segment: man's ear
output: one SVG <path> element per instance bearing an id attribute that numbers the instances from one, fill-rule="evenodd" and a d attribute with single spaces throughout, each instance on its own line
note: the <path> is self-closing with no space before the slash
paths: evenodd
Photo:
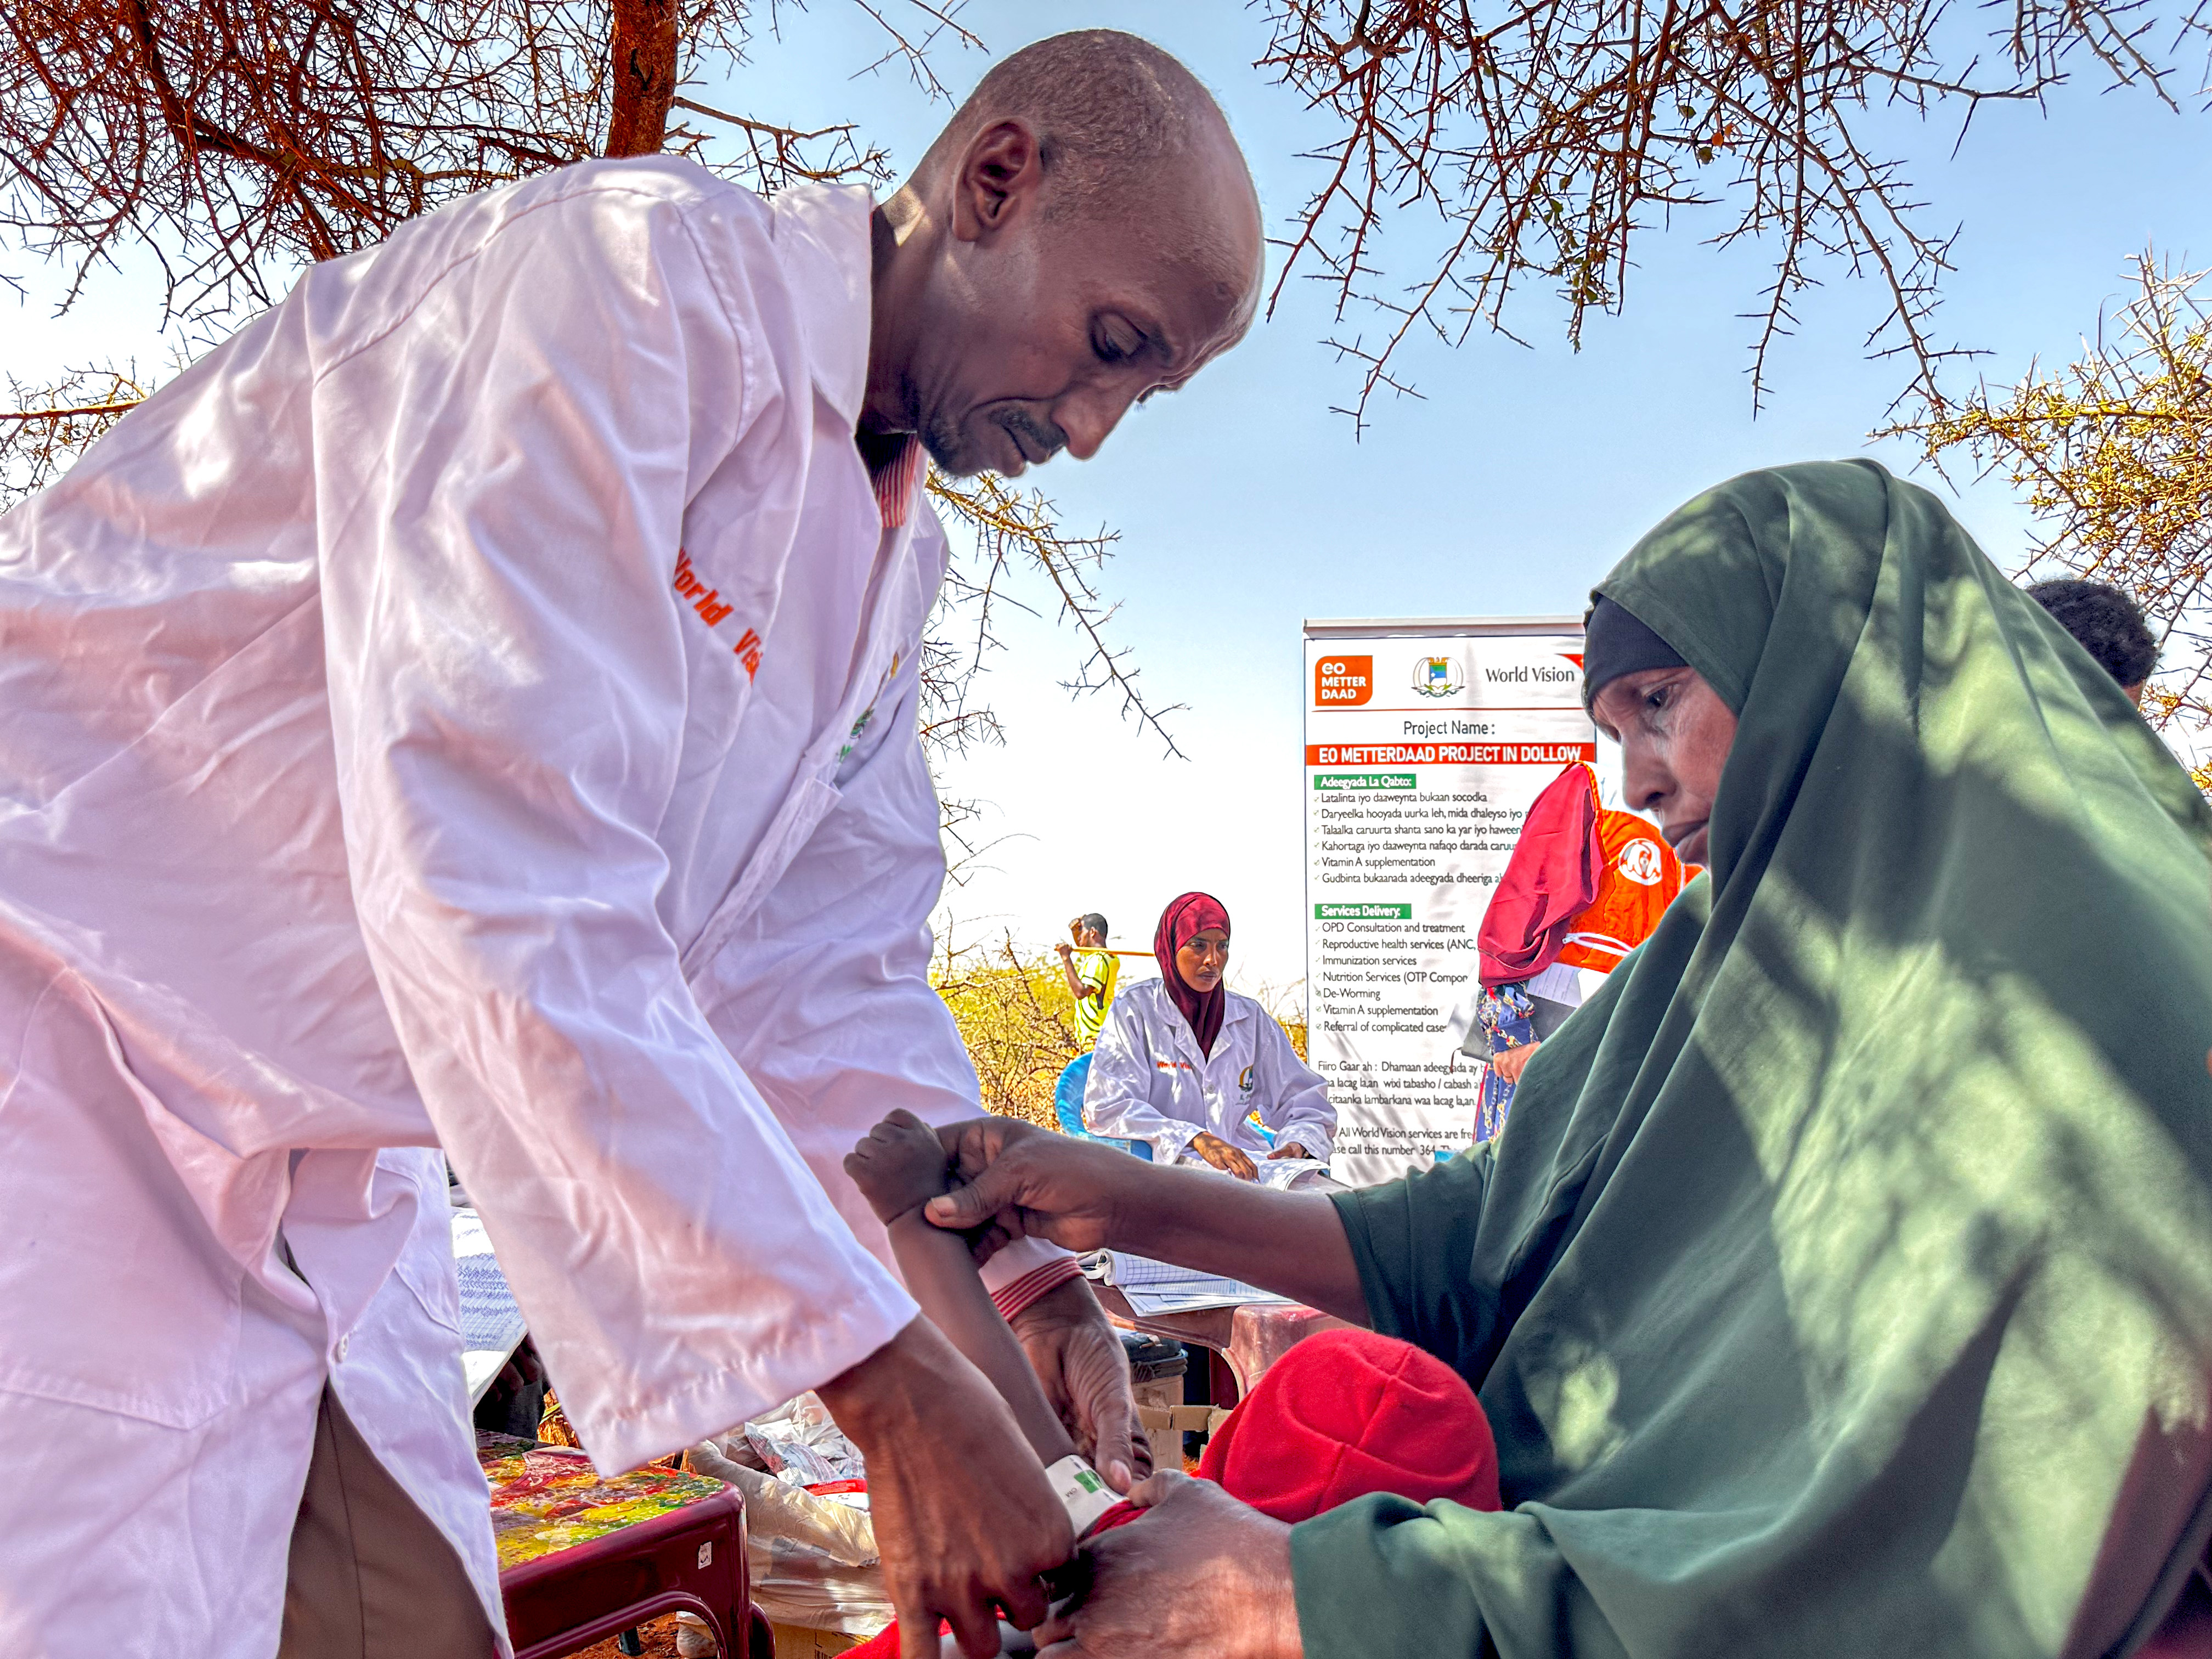
<path id="1" fill-rule="evenodd" d="M 972 140 L 963 158 L 954 188 L 952 229 L 958 240 L 986 242 L 1032 207 L 1042 187 L 1042 169 L 1037 138 L 1026 124 L 1014 118 L 992 124 Z"/>

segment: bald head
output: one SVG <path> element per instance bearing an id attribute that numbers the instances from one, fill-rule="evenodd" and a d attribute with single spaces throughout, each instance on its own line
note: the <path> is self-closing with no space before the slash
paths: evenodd
<path id="1" fill-rule="evenodd" d="M 1080 457 L 1092 453 L 1132 400 L 1182 386 L 1197 368 L 1243 337 L 1256 308 L 1265 252 L 1258 201 L 1242 155 L 1214 99 L 1187 69 L 1152 44 L 1118 31 L 1087 29 L 1036 42 L 994 67 L 954 115 L 904 187 L 881 211 L 867 428 L 916 431 L 947 471 L 1018 471 L 1064 446 Z"/>
<path id="2" fill-rule="evenodd" d="M 1164 165 L 1219 144 L 1236 150 L 1225 119 L 1210 94 L 1182 64 L 1149 42 L 1118 30 L 1074 31 L 1038 41 L 1009 57 L 988 71 L 937 138 L 917 170 L 916 179 L 952 163 L 976 135 L 995 122 L 1012 118 L 1027 123 L 1037 137 L 1040 161 L 1055 198 L 1050 210 L 1059 215 L 1121 198 L 1153 182 Z"/>

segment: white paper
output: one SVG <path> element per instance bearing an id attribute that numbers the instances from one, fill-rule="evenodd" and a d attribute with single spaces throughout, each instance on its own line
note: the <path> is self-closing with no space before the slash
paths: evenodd
<path id="1" fill-rule="evenodd" d="M 1303 1158 L 1263 1160 L 1257 1164 L 1256 1185 L 1279 1191 L 1302 1190 L 1339 1191 L 1348 1190 L 1333 1178 L 1329 1161 Z"/>
<path id="2" fill-rule="evenodd" d="M 1121 1289 L 1135 1313 L 1148 1316 L 1246 1304 L 1290 1305 L 1291 1300 L 1233 1279 L 1200 1273 L 1123 1252 L 1108 1252 L 1107 1281 Z"/>
<path id="3" fill-rule="evenodd" d="M 459 1285 L 464 1370 L 471 1407 L 477 1404 L 526 1334 L 526 1325 L 500 1270 L 477 1212 L 470 1207 L 453 1212 L 452 1229 Z"/>

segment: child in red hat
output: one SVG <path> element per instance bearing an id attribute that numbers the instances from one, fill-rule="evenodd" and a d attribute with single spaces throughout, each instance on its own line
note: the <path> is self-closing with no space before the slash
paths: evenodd
<path id="1" fill-rule="evenodd" d="M 1308 1337 L 1277 1362 L 1210 1437 L 1198 1474 L 1276 1520 L 1294 1524 L 1368 1493 L 1387 1492 L 1421 1503 L 1444 1501 L 1488 1511 L 1500 1507 L 1495 1444 L 1483 1410 L 1466 1381 L 1439 1359 L 1409 1344 L 1363 1329 L 1337 1328 Z M 933 1227 L 920 1212 L 953 1180 L 936 1133 L 908 1114 L 896 1113 L 856 1147 L 845 1166 L 887 1226 L 903 1275 L 920 1307 L 1000 1390 L 1041 1460 L 1054 1469 L 1072 1453 L 1071 1443 L 983 1287 L 957 1235 Z M 897 1659 L 897 1626 L 851 1650 L 849 1659 Z M 1091 1534 L 1142 1519 L 1144 1507 L 1124 1501 L 1094 1520 Z"/>

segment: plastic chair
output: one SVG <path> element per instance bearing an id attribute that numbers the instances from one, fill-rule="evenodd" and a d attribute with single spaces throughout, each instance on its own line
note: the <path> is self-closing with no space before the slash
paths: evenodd
<path id="1" fill-rule="evenodd" d="M 1083 1118 L 1083 1103 L 1093 1054 L 1088 1051 L 1070 1062 L 1056 1082 L 1054 1094 L 1054 1115 L 1060 1130 L 1070 1136 L 1114 1146 L 1150 1162 L 1152 1151 L 1147 1143 L 1098 1135 L 1088 1131 Z"/>

